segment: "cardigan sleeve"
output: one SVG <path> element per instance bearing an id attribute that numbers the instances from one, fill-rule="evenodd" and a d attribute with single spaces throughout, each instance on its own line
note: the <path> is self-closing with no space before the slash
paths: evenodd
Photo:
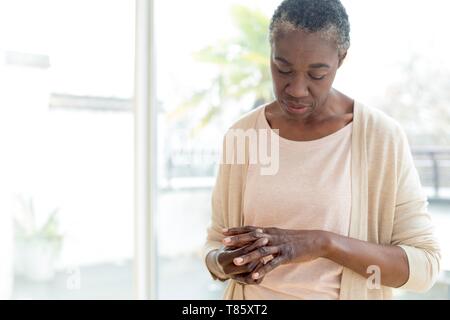
<path id="1" fill-rule="evenodd" d="M 211 205 L 211 217 L 210 224 L 207 229 L 207 235 L 206 242 L 203 249 L 203 258 L 205 262 L 207 254 L 212 250 L 218 249 L 222 244 L 223 235 L 221 230 L 225 227 L 223 219 L 222 208 L 222 201 L 221 186 L 223 177 L 223 166 L 222 163 L 219 167 L 219 171 L 217 176 L 215 185 L 212 192 Z"/>
<path id="2" fill-rule="evenodd" d="M 225 169 L 226 164 L 220 163 L 214 187 L 213 188 L 211 200 L 211 216 L 210 223 L 207 229 L 206 241 L 203 247 L 202 258 L 206 267 L 206 258 L 209 252 L 213 250 L 218 249 L 222 246 L 222 240 L 224 237 L 221 230 L 225 227 L 224 215 L 223 214 L 224 209 L 222 203 L 224 198 L 223 185 L 225 183 L 228 170 Z M 218 279 L 214 274 L 210 272 L 211 275 L 214 280 Z M 223 148 L 225 148 L 225 137 L 223 143 Z"/>
<path id="3" fill-rule="evenodd" d="M 395 214 L 392 238 L 392 244 L 400 246 L 405 251 L 409 266 L 409 276 L 407 282 L 399 288 L 417 292 L 426 292 L 433 286 L 440 272 L 440 250 L 438 242 L 433 234 L 434 229 L 430 215 L 427 210 L 428 204 L 427 198 L 422 188 L 417 170 L 414 165 L 413 159 L 406 135 L 401 128 L 399 134 L 399 141 L 396 165 L 398 174 L 397 177 L 397 188 Z"/>

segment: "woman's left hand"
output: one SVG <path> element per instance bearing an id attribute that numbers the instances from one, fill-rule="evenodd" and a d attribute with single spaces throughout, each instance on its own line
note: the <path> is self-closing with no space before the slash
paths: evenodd
<path id="1" fill-rule="evenodd" d="M 255 280 L 260 279 L 277 267 L 283 264 L 311 261 L 326 255 L 327 243 L 329 238 L 327 236 L 328 232 L 319 230 L 291 230 L 276 228 L 268 228 L 249 226 L 235 228 L 231 228 L 223 232 L 226 237 L 223 242 L 225 246 L 232 247 L 240 247 L 261 238 L 267 238 L 268 242 L 265 246 L 261 247 L 256 250 L 234 259 L 234 263 L 238 266 L 256 262 L 268 257 L 273 259 L 261 265 L 252 272 L 251 277 Z"/>

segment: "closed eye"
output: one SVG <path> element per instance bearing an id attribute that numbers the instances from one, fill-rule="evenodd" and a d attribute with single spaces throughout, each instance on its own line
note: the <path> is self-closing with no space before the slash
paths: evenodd
<path id="1" fill-rule="evenodd" d="M 323 80 L 326 76 L 326 75 L 319 77 L 315 77 L 311 75 L 310 74 L 311 79 L 316 80 Z"/>
<path id="2" fill-rule="evenodd" d="M 279 69 L 277 69 L 278 72 L 283 75 L 288 75 L 292 74 L 292 71 L 283 71 Z M 315 77 L 311 75 L 309 75 L 311 79 L 316 80 L 323 80 L 326 76 L 326 75 L 319 77 Z"/>
<path id="3" fill-rule="evenodd" d="M 279 73 L 284 75 L 288 75 L 292 73 L 292 71 L 283 71 L 278 69 L 278 71 Z"/>

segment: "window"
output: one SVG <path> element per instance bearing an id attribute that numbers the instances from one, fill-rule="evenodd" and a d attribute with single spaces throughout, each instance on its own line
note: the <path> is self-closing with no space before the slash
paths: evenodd
<path id="1" fill-rule="evenodd" d="M 2 266 L 0 273 L 0 296 L 16 299 L 133 299 L 133 143 L 134 127 L 132 107 L 133 92 L 135 11 L 133 1 L 122 0 L 116 1 L 32 1 L 1 1 L 0 8 L 0 104 L 2 155 L 2 210 L 0 259 L 4 261 L 14 261 L 14 265 Z"/>
<path id="2" fill-rule="evenodd" d="M 230 124 L 245 112 L 273 98 L 269 70 L 269 48 L 267 40 L 268 22 L 279 1 L 229 1 L 222 3 L 198 0 L 188 2 L 172 1 L 156 2 L 156 48 L 158 65 L 157 82 L 159 141 L 158 166 L 159 170 L 157 223 L 158 271 L 158 298 L 222 298 L 224 286 L 220 283 L 211 281 L 200 255 L 211 212 L 210 198 L 217 168 L 217 157 L 223 135 Z M 446 88 L 450 74 L 448 59 L 450 48 L 441 41 L 449 27 L 444 15 L 447 4 L 443 1 L 373 1 L 343 0 L 350 18 L 352 44 L 346 60 L 336 76 L 335 87 L 365 104 L 380 108 L 400 122 L 407 132 L 423 184 L 430 197 L 430 209 L 444 252 L 448 252 L 445 229 L 450 224 L 448 191 L 450 132 L 449 96 Z M 450 266 L 444 259 L 442 278 L 428 294 L 414 295 L 400 291 L 396 292 L 396 298 L 447 298 L 447 279 Z M 402 13 L 407 5 L 408 15 Z"/>
<path id="3" fill-rule="evenodd" d="M 128 299 L 154 296 L 160 299 L 221 299 L 225 284 L 212 281 L 200 256 L 211 214 L 211 193 L 218 167 L 218 157 L 224 132 L 240 115 L 273 98 L 269 66 L 268 26 L 271 15 L 281 0 L 184 1 L 174 0 L 154 1 L 154 21 L 135 8 L 145 0 L 87 1 L 16 0 L 0 2 L 0 189 L 0 260 L 11 263 L 0 263 L 0 298 L 27 299 Z M 450 270 L 448 236 L 450 197 L 450 98 L 447 87 L 450 79 L 450 46 L 444 41 L 450 22 L 445 16 L 449 8 L 447 1 L 431 0 L 342 0 L 350 17 L 352 46 L 335 80 L 335 88 L 366 104 L 380 108 L 400 122 L 407 133 L 424 189 L 429 197 L 430 209 L 444 257 L 441 277 L 429 293 L 417 295 L 396 290 L 397 299 L 447 299 Z M 143 44 L 135 54 L 135 40 L 147 39 L 153 28 L 154 53 Z M 138 59 L 149 56 L 142 69 Z"/>

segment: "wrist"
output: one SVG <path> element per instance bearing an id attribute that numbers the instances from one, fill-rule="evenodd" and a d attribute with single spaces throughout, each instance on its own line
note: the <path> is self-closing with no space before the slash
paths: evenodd
<path id="1" fill-rule="evenodd" d="M 324 231 L 319 231 L 318 241 L 318 250 L 320 254 L 320 257 L 325 258 L 330 258 L 331 254 L 333 251 L 333 246 L 334 234 L 330 232 Z"/>
<path id="2" fill-rule="evenodd" d="M 334 249 L 333 248 L 333 238 L 334 234 L 330 232 L 321 230 L 300 230 L 293 240 L 292 242 L 295 257 L 292 262 L 303 262 L 305 258 L 305 249 L 308 251 L 307 256 L 314 259 L 321 258 L 329 258 Z"/>
<path id="3" fill-rule="evenodd" d="M 218 260 L 219 249 L 215 249 L 208 253 L 208 254 L 207 258 L 209 262 L 207 265 L 210 272 L 214 279 L 217 280 L 224 281 L 228 279 L 221 266 Z"/>

